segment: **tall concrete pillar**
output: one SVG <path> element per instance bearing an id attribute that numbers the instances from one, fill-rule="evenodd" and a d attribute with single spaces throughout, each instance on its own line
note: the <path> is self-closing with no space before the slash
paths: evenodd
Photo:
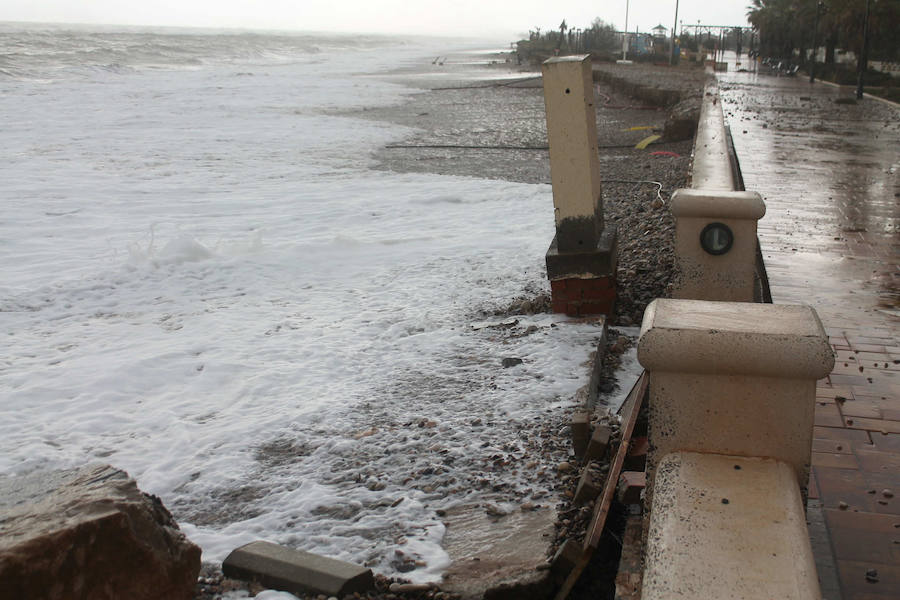
<path id="1" fill-rule="evenodd" d="M 599 162 L 595 105 L 590 56 L 578 56 L 550 58 L 542 66 L 556 230 L 556 235 L 546 255 L 547 268 L 551 286 L 554 311 L 576 316 L 588 314 L 612 314 L 615 298 L 616 230 L 604 222 Z"/>

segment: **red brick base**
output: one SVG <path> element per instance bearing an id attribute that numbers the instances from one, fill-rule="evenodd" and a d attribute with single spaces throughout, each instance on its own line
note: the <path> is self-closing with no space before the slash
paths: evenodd
<path id="1" fill-rule="evenodd" d="M 551 295 L 553 312 L 564 313 L 570 316 L 581 316 L 597 314 L 612 315 L 616 296 L 616 286 L 614 276 L 591 278 L 572 278 L 551 280 Z"/>

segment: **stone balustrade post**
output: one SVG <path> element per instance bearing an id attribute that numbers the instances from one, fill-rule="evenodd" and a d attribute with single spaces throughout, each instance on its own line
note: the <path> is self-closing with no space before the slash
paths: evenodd
<path id="1" fill-rule="evenodd" d="M 677 451 L 770 458 L 790 465 L 805 498 L 810 468 L 816 381 L 831 372 L 835 358 L 816 312 L 809 306 L 656 299 L 646 309 L 639 341 L 638 358 L 650 376 L 649 438 L 651 442 L 647 468 L 648 496 L 651 496 L 656 466 L 664 456 Z"/>
<path id="2" fill-rule="evenodd" d="M 674 193 L 670 205 L 676 224 L 675 248 L 677 273 L 673 293 L 674 298 L 743 302 L 754 302 L 757 298 L 757 221 L 764 216 L 766 208 L 761 196 L 754 192 L 714 190 L 680 189 Z"/>
<path id="3" fill-rule="evenodd" d="M 599 163 L 596 115 L 590 57 L 586 55 L 548 59 L 542 67 L 556 230 L 556 235 L 546 255 L 554 311 L 576 316 L 587 314 L 611 314 L 615 300 L 616 230 L 604 221 Z"/>

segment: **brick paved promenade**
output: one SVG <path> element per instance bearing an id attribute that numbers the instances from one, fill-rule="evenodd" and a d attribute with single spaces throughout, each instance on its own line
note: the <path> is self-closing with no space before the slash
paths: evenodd
<path id="1" fill-rule="evenodd" d="M 723 104 L 748 190 L 761 192 L 768 206 L 759 233 L 775 303 L 809 303 L 817 309 L 837 355 L 833 374 L 818 383 L 809 522 L 825 599 L 871 600 L 900 598 L 900 232 L 900 108 L 867 97 L 855 105 L 834 101 L 853 97 L 853 90 L 809 83 L 805 78 L 780 78 L 749 73 L 730 73 L 719 75 Z"/>

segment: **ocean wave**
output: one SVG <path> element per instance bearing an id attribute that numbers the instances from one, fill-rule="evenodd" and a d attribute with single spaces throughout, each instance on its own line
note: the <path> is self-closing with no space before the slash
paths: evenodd
<path id="1" fill-rule="evenodd" d="M 374 50 L 381 47 L 401 45 L 405 43 L 402 39 L 383 36 L 361 36 L 335 34 L 277 33 L 221 31 L 171 30 L 161 31 L 132 29 L 127 31 L 106 30 L 98 31 L 87 29 L 52 26 L 4 25 L 0 30 L 0 77 L 35 78 L 57 77 L 67 72 L 76 73 L 97 69 L 115 73 L 123 73 L 148 69 L 188 69 L 212 65 L 289 63 L 325 53 Z"/>

